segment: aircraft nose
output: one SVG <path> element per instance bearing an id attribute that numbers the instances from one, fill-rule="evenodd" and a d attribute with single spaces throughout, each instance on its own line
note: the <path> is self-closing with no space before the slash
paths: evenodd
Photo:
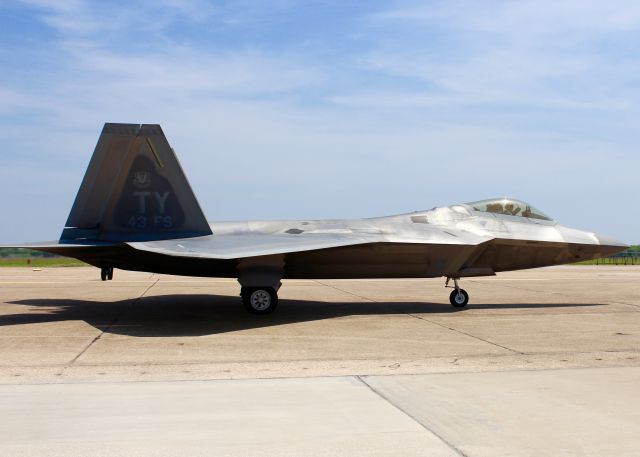
<path id="1" fill-rule="evenodd" d="M 608 236 L 599 234 L 594 234 L 600 244 L 602 253 L 606 256 L 612 255 L 619 252 L 623 251 L 630 246 L 620 241 Z"/>

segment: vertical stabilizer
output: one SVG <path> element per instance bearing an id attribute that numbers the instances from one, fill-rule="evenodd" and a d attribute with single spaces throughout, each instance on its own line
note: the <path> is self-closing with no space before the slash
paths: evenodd
<path id="1" fill-rule="evenodd" d="M 105 124 L 61 237 L 61 241 L 84 240 L 125 241 L 180 238 L 212 234 L 210 228 L 176 157 L 159 125 L 117 124 Z"/>

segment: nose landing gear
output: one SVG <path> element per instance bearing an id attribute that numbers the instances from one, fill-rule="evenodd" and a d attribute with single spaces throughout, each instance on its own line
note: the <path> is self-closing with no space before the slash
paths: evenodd
<path id="1" fill-rule="evenodd" d="M 454 282 L 453 290 L 450 295 L 449 299 L 452 306 L 459 308 L 466 307 L 469 301 L 469 295 L 464 289 L 460 288 L 458 282 L 460 278 L 455 278 L 447 277 L 445 287 L 452 287 L 448 285 L 452 278 Z"/>

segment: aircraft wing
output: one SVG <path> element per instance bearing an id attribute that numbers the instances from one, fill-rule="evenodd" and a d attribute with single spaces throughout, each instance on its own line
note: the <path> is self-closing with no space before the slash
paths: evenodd
<path id="1" fill-rule="evenodd" d="M 315 235 L 300 237 L 293 235 L 271 234 L 235 234 L 233 235 L 217 235 L 193 238 L 138 242 L 127 242 L 131 247 L 137 250 L 172 256 L 217 259 L 233 259 L 322 249 L 383 241 L 376 236 Z"/>
<path id="2" fill-rule="evenodd" d="M 259 233 L 254 232 L 226 234 L 216 234 L 206 236 L 150 241 L 109 242 L 91 241 L 59 242 L 55 241 L 6 246 L 26 248 L 48 252 L 70 257 L 89 252 L 107 252 L 128 246 L 135 250 L 175 257 L 228 260 L 279 254 L 283 254 L 378 243 L 407 244 L 467 245 L 474 246 L 492 239 L 463 231 L 449 229 L 445 231 L 433 227 L 417 236 L 416 233 L 386 233 L 378 231 L 339 230 L 296 234 L 282 233 Z"/>
<path id="3" fill-rule="evenodd" d="M 491 238 L 477 236 L 467 232 L 454 234 L 450 229 L 446 232 L 434 229 L 426 237 L 424 233 L 419 237 L 410 235 L 360 232 L 352 233 L 305 233 L 299 234 L 277 233 L 270 234 L 252 233 L 212 235 L 190 238 L 125 243 L 135 249 L 170 256 L 216 259 L 234 259 L 309 251 L 366 244 L 384 243 L 403 244 L 436 244 L 477 245 Z"/>

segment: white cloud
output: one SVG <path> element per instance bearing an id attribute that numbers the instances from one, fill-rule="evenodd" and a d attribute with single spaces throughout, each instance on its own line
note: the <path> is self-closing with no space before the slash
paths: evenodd
<path id="1" fill-rule="evenodd" d="M 426 84 L 424 93 L 453 103 L 486 104 L 514 104 L 526 106 L 565 109 L 624 109 L 637 105 L 637 93 L 631 85 L 640 69 L 636 55 L 625 53 L 624 45 L 638 39 L 640 34 L 640 3 L 628 1 L 612 2 L 562 0 L 558 1 L 486 2 L 441 2 L 370 14 L 367 23 L 373 32 L 383 30 L 378 46 L 359 61 L 363 67 L 396 76 L 413 78 Z M 405 46 L 409 38 L 417 43 L 412 46 Z M 391 34 L 393 30 L 400 38 Z"/>
<path id="2" fill-rule="evenodd" d="M 86 0 L 71 0 L 67 1 L 45 0 L 21 0 L 27 5 L 34 8 L 42 16 L 43 21 L 63 36 L 109 38 L 106 34 L 127 33 L 137 29 L 148 31 L 160 31 L 171 23 L 182 19 L 194 22 L 200 22 L 212 17 L 216 13 L 216 9 L 209 3 L 203 0 L 131 0 L 122 4 L 110 2 L 98 2 Z"/>
<path id="3" fill-rule="evenodd" d="M 623 32 L 637 29 L 640 22 L 640 6 L 635 0 L 618 0 L 607 2 L 596 0 L 526 0 L 518 1 L 492 0 L 481 2 L 467 0 L 451 2 L 441 0 L 427 3 L 419 2 L 392 9 L 371 13 L 367 19 L 372 22 L 402 21 L 420 25 L 431 24 L 440 24 L 460 30 L 481 31 L 491 34 L 507 34 L 522 37 L 541 37 L 570 32 L 580 32 L 587 38 L 595 33 L 606 32 Z"/>
<path id="4" fill-rule="evenodd" d="M 0 83 L 0 100 L 7 102 L 0 109 L 0 113 L 15 110 L 40 113 L 55 128 L 73 126 L 90 129 L 105 119 L 151 120 L 177 116 L 180 122 L 186 122 L 203 108 L 214 112 L 221 100 L 236 100 L 240 111 L 247 100 L 279 98 L 285 100 L 303 90 L 310 91 L 324 82 L 324 75 L 317 67 L 299 59 L 299 55 L 266 50 L 258 46 L 224 48 L 208 47 L 203 44 L 157 41 L 158 34 L 163 34 L 169 18 L 177 11 L 190 20 L 201 20 L 200 14 L 213 14 L 211 8 L 199 1 L 177 2 L 170 0 L 159 2 L 139 1 L 123 14 L 117 13 L 105 20 L 103 8 L 93 3 L 77 0 L 69 4 L 44 0 L 29 0 L 28 4 L 45 12 L 44 21 L 59 32 L 58 40 L 49 46 L 45 58 L 55 70 L 44 74 L 28 71 L 26 77 L 38 82 L 32 85 Z M 136 24 L 140 22 L 140 11 L 149 11 L 148 6 L 159 14 L 142 15 L 144 22 L 154 23 L 157 30 L 142 35 L 147 44 L 138 42 L 136 46 L 114 46 L 110 36 L 102 33 L 108 30 L 122 34 L 120 38 L 126 44 L 135 12 Z"/>

